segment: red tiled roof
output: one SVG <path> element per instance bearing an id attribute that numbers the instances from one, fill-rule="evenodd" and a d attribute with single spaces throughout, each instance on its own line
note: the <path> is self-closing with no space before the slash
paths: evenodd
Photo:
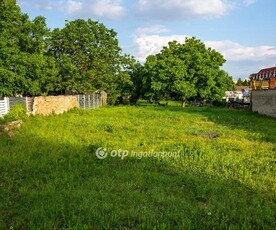
<path id="1" fill-rule="evenodd" d="M 271 68 L 262 69 L 257 73 L 260 74 L 268 73 L 276 71 L 276 67 L 273 67 Z"/>
<path id="2" fill-rule="evenodd" d="M 272 68 L 261 69 L 257 74 L 251 74 L 251 80 L 257 80 L 261 79 L 263 80 L 267 80 L 272 77 L 276 77 L 276 67 L 272 67 Z"/>
<path id="3" fill-rule="evenodd" d="M 242 91 L 249 88 L 249 86 L 235 86 L 235 91 Z"/>

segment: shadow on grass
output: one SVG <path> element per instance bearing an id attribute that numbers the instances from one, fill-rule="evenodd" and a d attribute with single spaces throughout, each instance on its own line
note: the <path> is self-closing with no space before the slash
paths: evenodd
<path id="1" fill-rule="evenodd" d="M 184 174 L 171 165 L 169 161 L 152 158 L 139 159 L 133 158 L 122 159 L 109 157 L 104 160 L 98 159 L 95 154 L 97 143 L 91 143 L 87 145 L 72 145 L 64 143 L 57 143 L 53 140 L 41 139 L 37 137 L 26 138 L 19 135 L 11 139 L 5 136 L 1 136 L 0 173 L 0 182 L 1 186 L 0 195 L 0 225 L 5 229 L 25 229 L 29 228 L 54 229 L 66 228 L 73 229 L 99 229 L 122 228 L 128 229 L 145 228 L 149 229 L 156 228 L 202 229 L 219 228 L 273 228 L 274 220 L 272 207 L 268 205 L 272 197 L 264 197 L 234 180 L 224 180 L 216 177 L 208 178 L 208 175 L 203 175 L 199 169 L 197 173 L 188 173 Z"/>
<path id="2" fill-rule="evenodd" d="M 231 130 L 238 129 L 253 133 L 258 133 L 262 136 L 260 140 L 271 143 L 276 144 L 276 119 L 274 118 L 252 112 L 248 110 L 241 110 L 224 108 L 214 107 L 190 107 L 182 108 L 176 105 L 173 106 L 164 107 L 158 106 L 148 106 L 148 108 L 156 111 L 165 112 L 163 113 L 172 112 L 182 113 L 193 115 L 193 114 L 197 115 L 202 116 L 215 123 L 226 127 Z"/>

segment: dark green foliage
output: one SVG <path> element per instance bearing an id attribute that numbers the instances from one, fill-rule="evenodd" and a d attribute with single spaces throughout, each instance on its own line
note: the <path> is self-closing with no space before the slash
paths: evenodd
<path id="1" fill-rule="evenodd" d="M 47 41 L 49 43 L 47 54 L 55 58 L 59 68 L 59 77 L 61 80 L 57 88 L 59 92 L 82 93 L 90 93 L 96 90 L 102 90 L 106 91 L 112 104 L 116 101 L 118 97 L 123 97 L 130 94 L 132 83 L 129 72 L 131 71 L 134 61 L 130 56 L 121 56 L 121 50 L 118 44 L 115 31 L 111 29 L 107 29 L 103 24 L 95 21 L 79 19 L 71 22 L 67 22 L 63 29 L 55 29 Z"/>
<path id="2" fill-rule="evenodd" d="M 184 102 L 187 100 L 205 100 L 209 101 L 220 100 L 232 81 L 226 72 L 220 69 L 225 60 L 221 54 L 210 48 L 206 48 L 203 42 L 194 38 L 187 38 L 184 44 L 177 43 L 176 41 L 172 42 L 169 42 L 168 47 L 164 47 L 159 54 L 153 56 L 149 56 L 145 64 L 145 70 L 148 84 L 149 84 L 151 96 L 164 99 L 174 98 L 175 99 L 180 99 Z"/>
<path id="3" fill-rule="evenodd" d="M 236 86 L 250 86 L 250 81 L 246 79 L 243 81 L 242 81 L 240 77 L 237 81 Z"/>
<path id="4" fill-rule="evenodd" d="M 58 64 L 59 68 L 59 74 L 62 80 L 60 84 L 60 89 L 66 91 L 73 92 L 86 93 L 95 91 L 101 85 L 101 81 L 110 77 L 116 72 L 116 66 L 112 65 L 115 59 L 119 57 L 119 50 L 117 38 L 115 38 L 116 34 L 113 30 L 108 30 L 103 24 L 89 20 L 87 21 L 79 19 L 72 22 L 67 22 L 64 29 L 55 29 L 52 33 L 48 41 L 49 45 L 48 54 L 54 57 Z"/>
<path id="5" fill-rule="evenodd" d="M 41 17 L 37 17 L 32 21 L 30 21 L 28 15 L 21 13 L 20 8 L 16 5 L 16 1 L 4 0 L 0 2 L 0 83 L 0 96 L 11 96 L 16 94 L 29 95 L 36 95 L 47 94 L 54 89 L 55 79 L 57 75 L 57 71 L 54 59 L 44 55 L 45 47 L 45 37 L 50 34 L 46 26 L 45 18 Z"/>
<path id="6" fill-rule="evenodd" d="M 28 15 L 21 13 L 20 8 L 16 5 L 16 1 L 9 1 L 5 0 L 0 2 L 0 93 L 0 97 L 18 94 L 36 96 L 34 95 L 91 93 L 97 90 L 103 90 L 107 92 L 110 103 L 113 104 L 121 98 L 129 98 L 133 90 L 133 83 L 131 78 L 135 61 L 133 58 L 127 55 L 122 55 L 116 36 L 116 32 L 112 29 L 108 29 L 101 23 L 90 20 L 85 21 L 80 19 L 71 22 L 67 22 L 64 28 L 55 30 L 50 32 L 46 25 L 46 20 L 42 17 L 36 17 L 33 21 L 29 20 Z"/>
<path id="7" fill-rule="evenodd" d="M 134 67 L 131 75 L 131 79 L 133 83 L 133 86 L 132 93 L 130 98 L 130 102 L 136 104 L 139 98 L 144 97 L 142 96 L 146 95 L 144 94 L 150 90 L 145 87 L 149 85 L 145 82 L 142 81 L 145 79 L 144 72 L 144 67 L 138 62 L 137 62 Z"/>
<path id="8" fill-rule="evenodd" d="M 12 96 L 14 92 L 16 92 L 20 90 L 20 85 L 17 83 L 20 82 L 16 79 L 17 77 L 17 75 L 13 72 L 2 67 L 0 67 L 0 97 L 7 96 Z"/>

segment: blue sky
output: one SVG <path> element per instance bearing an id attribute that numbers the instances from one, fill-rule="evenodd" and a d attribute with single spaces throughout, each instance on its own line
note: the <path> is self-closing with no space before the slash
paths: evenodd
<path id="1" fill-rule="evenodd" d="M 52 29 L 57 27 L 61 28 L 65 25 L 65 20 L 73 20 L 79 18 L 97 20 L 105 24 L 106 27 L 114 29 L 118 34 L 119 41 L 124 53 L 130 54 L 136 57 L 139 61 L 143 62 L 148 55 L 158 53 L 162 47 L 172 40 L 183 42 L 186 36 L 190 37 L 194 36 L 204 42 L 207 46 L 215 49 L 222 53 L 228 62 L 223 67 L 234 79 L 248 77 L 250 73 L 257 72 L 262 68 L 276 66 L 276 21 L 275 17 L 276 7 L 276 0 L 163 0 L 48 0 L 31 0 L 27 1 L 19 0 L 18 1 L 23 13 L 28 13 L 31 19 L 40 15 L 46 17 L 48 26 Z"/>

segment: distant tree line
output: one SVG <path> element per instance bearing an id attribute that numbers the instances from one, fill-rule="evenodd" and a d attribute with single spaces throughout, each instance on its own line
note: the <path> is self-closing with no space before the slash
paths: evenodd
<path id="1" fill-rule="evenodd" d="M 91 93 L 97 90 L 107 91 L 110 104 L 128 102 L 136 103 L 139 98 L 145 98 L 151 101 L 162 100 L 182 100 L 183 104 L 190 100 L 205 100 L 212 101 L 221 99 L 225 91 L 232 86 L 232 78 L 224 71 L 220 69 L 225 60 L 221 54 L 214 50 L 206 47 L 201 41 L 194 38 L 189 38 L 182 44 L 172 41 L 157 54 L 149 56 L 143 65 L 135 60 L 132 56 L 123 54 L 116 37 L 117 33 L 97 21 L 78 19 L 72 22 L 67 21 L 64 28 L 51 31 L 47 27 L 45 18 L 40 16 L 31 21 L 27 14 L 22 13 L 15 0 L 1 0 L 0 5 L 0 97 L 19 94 L 28 96 Z"/>
<path id="2" fill-rule="evenodd" d="M 240 78 L 239 78 L 236 83 L 235 85 L 238 86 L 250 86 L 250 81 L 246 79 L 244 80 L 243 80 Z"/>

